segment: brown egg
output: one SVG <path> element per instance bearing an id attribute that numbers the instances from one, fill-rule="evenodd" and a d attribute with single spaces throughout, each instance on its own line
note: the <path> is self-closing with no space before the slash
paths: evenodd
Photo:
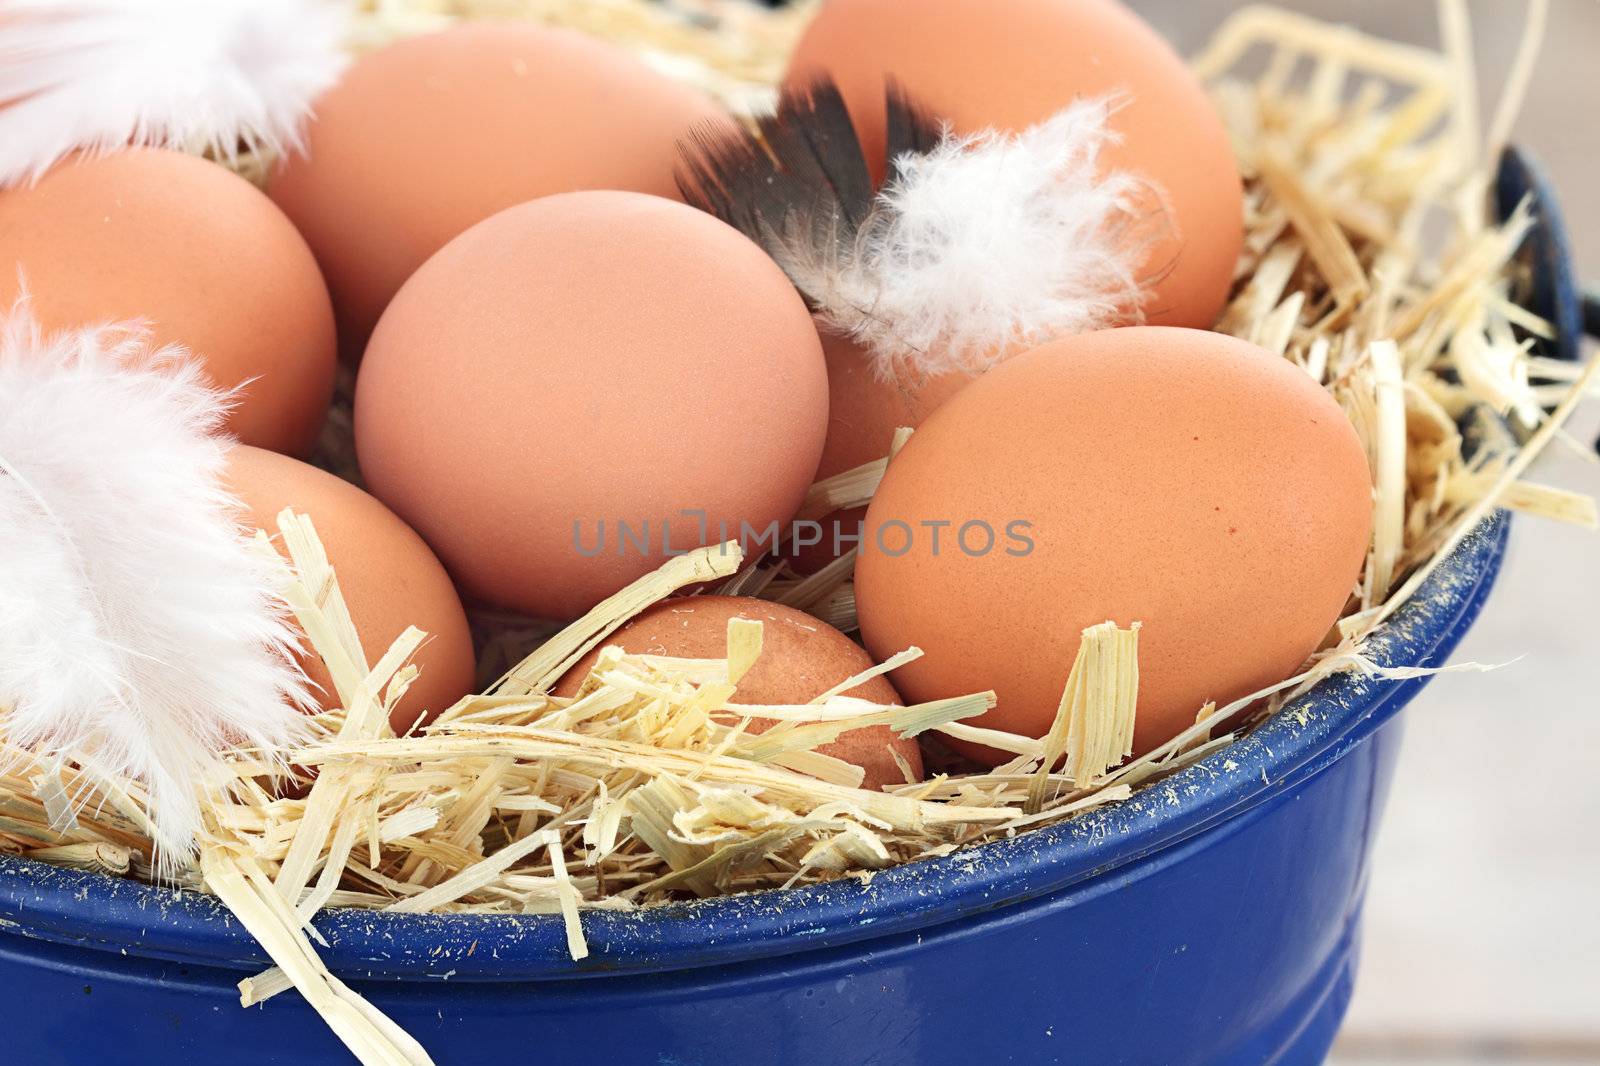
<path id="1" fill-rule="evenodd" d="M 446 573 L 420 538 L 382 504 L 352 485 L 308 464 L 260 449 L 240 445 L 231 452 L 225 479 L 227 489 L 245 504 L 247 521 L 276 535 L 278 514 L 287 507 L 310 516 L 325 547 L 369 662 L 375 663 L 408 626 L 414 625 L 429 635 L 413 660 L 421 672 L 391 715 L 391 725 L 400 734 L 425 712 L 430 718 L 472 690 L 475 668 L 474 653 L 465 613 Z M 324 663 L 308 655 L 303 664 L 328 703 L 338 699 Z"/>
<path id="2" fill-rule="evenodd" d="M 1084 627 L 1109 620 L 1141 623 L 1135 752 L 1145 752 L 1189 726 L 1207 699 L 1223 704 L 1292 675 L 1334 626 L 1356 585 L 1369 539 L 1373 491 L 1363 445 L 1333 397 L 1294 364 L 1237 339 L 1209 332 L 1157 327 L 1134 327 L 1082 335 L 1017 356 L 976 380 L 932 415 L 891 465 L 867 518 L 868 545 L 858 561 L 855 586 L 863 638 L 879 657 L 916 644 L 926 657 L 897 672 L 897 686 L 909 700 L 923 701 L 994 688 L 999 704 L 980 724 L 1039 737 L 1053 718 Z"/>
<path id="3" fill-rule="evenodd" d="M 928 0 L 827 0 L 803 36 L 785 79 L 788 85 L 803 86 L 826 74 L 839 84 L 879 177 L 885 152 L 885 79 L 892 76 L 931 111 L 964 133 L 990 127 L 1017 131 L 1051 116 L 1079 98 L 1123 90 L 1132 101 L 1112 118 L 1112 127 L 1124 140 L 1104 149 L 1104 165 L 1141 174 L 1164 188 L 1176 229 L 1148 256 L 1147 271 L 1157 277 L 1145 314 L 1150 323 L 1208 328 L 1215 322 L 1228 293 L 1242 238 L 1241 184 L 1226 131 L 1199 82 L 1172 48 L 1137 16 L 1116 0 Z"/>
<path id="4" fill-rule="evenodd" d="M 356 402 L 357 453 L 371 490 L 422 533 L 471 597 L 545 617 L 575 616 L 683 550 L 787 522 L 800 506 L 821 453 L 827 420 L 827 381 L 820 343 L 803 302 L 777 265 L 752 242 L 714 217 L 666 199 L 625 192 L 582 192 L 543 198 L 508 210 L 471 229 L 434 256 L 400 291 L 375 332 L 360 372 Z"/>
<path id="5" fill-rule="evenodd" d="M 246 443 L 298 455 L 308 454 L 324 421 L 333 386 L 335 351 L 333 320 L 327 291 L 306 243 L 279 210 L 250 183 L 211 162 L 182 153 L 153 149 L 131 149 L 99 158 L 73 157 L 56 166 L 33 185 L 0 190 L 0 306 L 9 307 L 19 294 L 19 271 L 41 323 L 52 329 L 138 319 L 150 322 L 157 342 L 183 344 L 199 357 L 213 383 L 224 388 L 244 386 L 228 425 Z"/>
<path id="6" fill-rule="evenodd" d="M 724 658 L 728 624 L 733 617 L 763 622 L 763 650 L 752 669 L 737 683 L 734 704 L 802 705 L 874 664 L 866 652 L 837 629 L 796 609 L 752 598 L 707 595 L 666 600 L 647 609 L 605 640 L 606 645 L 618 645 L 629 653 L 695 658 Z M 897 751 L 919 781 L 923 774 L 918 742 L 897 736 L 887 725 L 852 730 L 816 750 L 861 767 L 867 772 L 861 787 L 874 791 L 906 781 L 892 754 Z M 900 705 L 901 700 L 888 680 L 879 676 L 843 694 L 884 705 Z M 570 670 L 551 691 L 557 696 L 573 696 L 599 657 L 597 648 Z M 768 718 L 753 721 L 749 731 L 759 734 L 775 723 Z"/>
<path id="7" fill-rule="evenodd" d="M 820 481 L 888 455 L 896 428 L 918 426 L 934 409 L 971 380 L 968 375 L 953 372 L 912 381 L 885 381 L 873 374 L 866 354 L 852 341 L 825 328 L 819 329 L 828 370 L 829 392 L 829 420 L 826 440 L 815 478 Z M 821 537 L 812 546 L 800 545 L 789 557 L 797 571 L 810 574 L 852 547 L 866 508 L 844 509 L 820 521 L 821 530 L 797 530 L 799 538 Z"/>
<path id="8" fill-rule="evenodd" d="M 696 125 L 724 114 L 706 95 L 657 73 L 612 45 L 568 31 L 499 22 L 470 25 L 402 41 L 360 58 L 317 104 L 305 152 L 288 158 L 270 181 L 270 194 L 304 232 L 329 280 L 346 356 L 357 357 L 386 304 L 413 271 L 454 236 L 502 209 L 542 195 L 585 189 L 623 189 L 677 197 L 673 176 L 677 140 Z"/>

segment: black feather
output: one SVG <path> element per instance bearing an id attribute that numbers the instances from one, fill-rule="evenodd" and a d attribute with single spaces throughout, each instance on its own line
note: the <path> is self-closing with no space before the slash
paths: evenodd
<path id="1" fill-rule="evenodd" d="M 892 181 L 900 176 L 899 161 L 909 155 L 927 155 L 940 143 L 944 136 L 943 125 L 910 96 L 897 80 L 890 79 L 886 92 L 888 180 Z"/>
<path id="2" fill-rule="evenodd" d="M 700 128 L 681 146 L 676 181 L 685 201 L 728 222 L 771 251 L 775 239 L 802 236 L 820 252 L 851 246 L 873 212 L 875 193 L 869 164 L 839 88 L 831 79 L 824 78 L 805 88 L 784 90 L 772 115 L 760 119 L 755 130 L 721 123 Z M 890 86 L 886 101 L 892 159 L 905 152 L 925 153 L 940 141 L 941 129 L 898 86 Z"/>

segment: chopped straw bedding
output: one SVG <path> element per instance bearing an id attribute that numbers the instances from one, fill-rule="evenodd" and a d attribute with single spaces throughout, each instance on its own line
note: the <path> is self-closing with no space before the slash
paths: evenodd
<path id="1" fill-rule="evenodd" d="M 849 558 L 803 579 L 769 566 L 740 573 L 736 546 L 710 547 L 671 561 L 523 657 L 506 650 L 523 632 L 502 627 L 485 660 L 514 663 L 499 680 L 410 737 L 389 734 L 387 709 L 416 675 L 408 660 L 425 635 L 412 629 L 390 648 L 361 648 L 310 519 L 284 512 L 275 539 L 259 534 L 259 549 L 282 561 L 286 595 L 310 641 L 329 664 L 341 707 L 315 716 L 315 742 L 293 753 L 234 752 L 222 779 L 206 783 L 206 839 L 179 882 L 220 896 L 278 965 L 240 987 L 247 1005 L 296 987 L 364 1062 L 426 1063 L 424 1050 L 320 965 L 309 919 L 326 906 L 403 911 L 562 915 L 573 959 L 587 955 L 581 913 L 852 877 L 1064 819 L 1111 802 L 1228 744 L 1215 730 L 1256 698 L 1196 708 L 1195 726 L 1158 750 L 1128 763 L 1138 674 L 1138 626 L 1087 628 L 1053 727 L 1041 741 L 971 724 L 994 700 L 991 692 L 908 707 L 879 707 L 829 692 L 806 706 L 743 706 L 727 700 L 762 648 L 760 623 L 733 622 L 726 659 L 688 660 L 605 652 L 575 698 L 544 694 L 565 669 L 637 611 L 677 589 L 723 579 L 726 590 L 796 605 L 846 629 L 854 623 Z M 1365 440 L 1376 482 L 1374 534 L 1358 595 L 1323 651 L 1265 695 L 1255 721 L 1336 671 L 1370 669 L 1361 644 L 1488 513 L 1501 506 L 1595 527 L 1592 499 L 1521 479 L 1589 385 L 1593 373 L 1529 354 L 1550 328 L 1518 307 L 1518 248 L 1533 219 L 1525 207 L 1498 225 L 1486 213 L 1488 182 L 1533 60 L 1526 44 L 1486 137 L 1478 129 L 1461 3 L 1446 0 L 1446 54 L 1392 44 L 1262 7 L 1234 16 L 1194 63 L 1219 100 L 1246 178 L 1247 232 L 1235 296 L 1218 327 L 1290 358 L 1335 395 Z M 806 10 L 769 13 L 735 3 L 547 0 L 373 0 L 361 23 L 363 45 L 437 26 L 457 15 L 517 13 L 606 35 L 747 111 L 766 101 Z M 0 739 L 0 849 L 56 864 L 150 879 L 154 852 L 145 796 L 136 782 L 99 779 L 83 766 L 43 763 Z M 876 793 L 860 790 L 861 770 L 813 750 L 846 729 L 868 724 L 979 741 L 1015 756 L 993 772 L 931 778 Z M 886 465 L 883 459 L 815 486 L 802 518 L 868 500 Z M 1468 457 L 1458 425 L 1482 409 L 1503 417 L 1513 431 Z M 304 798 L 280 798 L 262 773 L 286 763 L 317 771 Z M 753 715 L 781 722 L 758 736 L 744 728 Z M 1530 7 L 1529 42 L 1536 42 L 1544 6 Z M 910 648 L 873 672 L 887 671 L 921 654 Z"/>

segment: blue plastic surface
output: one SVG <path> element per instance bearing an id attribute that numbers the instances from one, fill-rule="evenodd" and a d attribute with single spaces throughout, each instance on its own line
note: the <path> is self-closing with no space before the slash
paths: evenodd
<path id="1" fill-rule="evenodd" d="M 443 1066 L 497 1061 L 618 1066 L 974 1066 L 993 1063 L 1310 1064 L 1322 1061 L 1350 997 L 1369 852 L 1401 739 L 1395 715 L 1426 683 L 1341 676 L 1322 685 L 1245 739 L 1125 802 L 1054 827 L 855 881 L 669 907 L 640 914 L 586 913 L 590 959 L 569 961 L 559 919 L 324 913 L 316 921 L 330 966 L 420 1040 Z M 234 983 L 268 964 L 249 937 L 214 900 L 0 856 L 0 1062 L 31 1066 L 138 1063 L 314 1066 L 350 1057 L 295 993 L 243 1011 Z M 1398 665 L 1440 665 L 1480 611 L 1502 559 L 1509 523 L 1498 515 L 1469 537 L 1372 644 L 1377 660 Z"/>

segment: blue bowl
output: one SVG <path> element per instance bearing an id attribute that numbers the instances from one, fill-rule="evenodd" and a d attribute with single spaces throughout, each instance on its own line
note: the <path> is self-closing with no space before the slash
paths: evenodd
<path id="1" fill-rule="evenodd" d="M 1368 857 L 1401 740 L 1398 713 L 1427 680 L 1329 679 L 1244 739 L 1125 801 L 1050 828 L 879 873 L 867 886 L 853 881 L 671 906 L 640 913 L 586 913 L 590 958 L 571 962 L 557 917 L 418 916 L 330 910 L 316 919 L 328 965 L 420 1040 L 443 1066 L 490 1060 L 653 1066 L 1036 1063 L 1318 1063 L 1330 1045 L 1351 994 Z M 349 1062 L 348 1054 L 295 993 L 280 995 L 258 1009 L 240 1010 L 235 982 L 269 965 L 247 932 L 212 898 L 0 857 L 0 1001 L 8 1063 L 312 1064 Z M 1441 665 L 1478 614 L 1502 562 L 1509 523 L 1499 514 L 1474 531 L 1372 642 L 1373 659 L 1391 665 Z"/>

